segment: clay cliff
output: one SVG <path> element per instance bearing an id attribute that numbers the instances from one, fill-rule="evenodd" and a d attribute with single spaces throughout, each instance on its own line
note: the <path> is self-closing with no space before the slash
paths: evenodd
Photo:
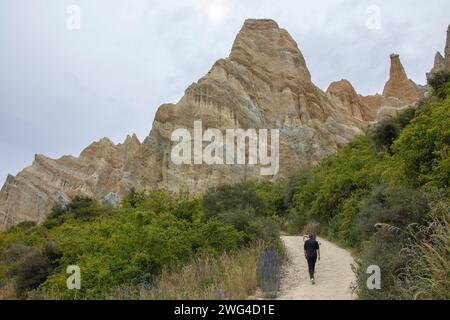
<path id="1" fill-rule="evenodd" d="M 387 98 L 392 97 L 396 98 L 407 103 L 413 104 L 417 101 L 418 97 L 418 93 L 416 88 L 413 82 L 408 78 L 401 62 L 398 54 L 391 54 L 391 60 L 390 77 L 384 88 L 383 92 L 383 96 Z"/>
<path id="2" fill-rule="evenodd" d="M 375 122 L 395 115 L 400 111 L 415 104 L 419 98 L 423 96 L 426 90 L 415 84 L 412 80 L 408 79 L 406 72 L 401 62 L 398 54 L 392 54 L 390 57 L 390 69 L 389 78 L 384 87 L 383 94 L 379 94 L 366 96 L 358 95 L 350 82 L 344 79 L 336 82 L 331 83 L 327 90 L 327 94 L 335 105 L 337 109 L 346 114 L 350 114 L 351 116 L 364 122 Z"/>
<path id="3" fill-rule="evenodd" d="M 331 83 L 327 90 L 327 93 L 334 103 L 336 107 L 340 108 L 343 112 L 351 115 L 355 118 L 365 122 L 376 120 L 377 111 L 381 105 L 381 101 L 376 101 L 377 96 L 363 97 L 357 94 L 351 83 L 347 80 L 343 79 L 339 81 Z"/>
<path id="4" fill-rule="evenodd" d="M 427 78 L 428 82 L 432 81 L 434 77 L 440 73 L 450 73 L 450 26 L 449 24 L 447 31 L 446 41 L 446 45 L 444 51 L 444 58 L 440 52 L 437 52 L 435 56 L 434 63 L 433 67 L 429 73 L 427 73 Z"/>
<path id="5" fill-rule="evenodd" d="M 234 42 L 229 57 L 217 61 L 205 76 L 188 87 L 180 101 L 175 104 L 165 104 L 159 107 L 150 133 L 141 144 L 136 136 L 129 136 L 122 144 L 116 145 L 105 138 L 89 146 L 77 157 L 67 156 L 54 160 L 38 154 L 33 164 L 22 171 L 15 177 L 9 176 L 0 193 L 0 231 L 22 221 L 42 222 L 55 203 L 65 204 L 76 195 L 92 196 L 102 202 L 113 203 L 128 194 L 131 189 L 158 188 L 174 191 L 186 186 L 193 192 L 226 183 L 232 183 L 246 179 L 263 179 L 270 180 L 288 176 L 295 170 L 312 166 L 361 133 L 368 124 L 376 119 L 380 109 L 394 96 L 398 104 L 413 103 L 417 96 L 397 57 L 393 57 L 390 80 L 386 86 L 384 94 L 366 97 L 359 96 L 349 82 L 345 80 L 331 84 L 326 93 L 313 84 L 304 58 L 297 44 L 287 31 L 281 28 L 273 20 L 246 20 Z M 260 176 L 260 165 L 175 165 L 170 157 L 172 147 L 171 134 L 175 129 L 184 128 L 192 131 L 194 121 L 202 121 L 203 128 L 279 129 L 280 135 L 280 145 L 279 149 L 280 169 L 276 176 Z"/>
<path id="6" fill-rule="evenodd" d="M 447 31 L 446 42 L 445 51 L 444 49 L 445 55 L 444 61 L 445 69 L 446 71 L 450 72 L 450 26 L 449 24 Z"/>

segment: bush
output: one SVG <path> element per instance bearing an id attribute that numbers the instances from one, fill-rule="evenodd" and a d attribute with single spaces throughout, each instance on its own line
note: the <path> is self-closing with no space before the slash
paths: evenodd
<path id="1" fill-rule="evenodd" d="M 436 91 L 438 91 L 444 85 L 448 82 L 450 81 L 450 73 L 446 71 L 442 70 L 431 74 L 428 78 L 428 84 Z"/>
<path id="2" fill-rule="evenodd" d="M 288 213 L 284 224 L 284 228 L 288 233 L 293 235 L 297 235 L 301 233 L 304 227 L 307 222 L 307 216 L 305 215 L 299 214 L 295 208 L 291 208 Z"/>
<path id="3" fill-rule="evenodd" d="M 66 213 L 53 218 L 48 218 L 44 226 L 37 226 L 25 230 L 14 228 L 7 232 L 0 234 L 0 283 L 7 284 L 16 276 L 21 297 L 61 299 L 93 299 L 104 298 L 114 288 L 121 286 L 133 286 L 147 279 L 153 279 L 161 274 L 162 270 L 175 270 L 189 262 L 196 256 L 205 254 L 216 256 L 237 250 L 245 244 L 245 234 L 230 224 L 225 223 L 217 218 L 202 219 L 202 204 L 201 199 L 183 192 L 177 196 L 160 191 L 143 191 L 134 195 L 135 201 L 133 207 L 125 200 L 122 208 L 101 207 L 92 199 L 80 197 L 75 198 L 67 207 Z M 67 276 L 63 266 L 80 265 L 83 276 L 83 288 L 76 292 L 67 290 L 66 283 Z"/>
<path id="4" fill-rule="evenodd" d="M 28 290 L 34 289 L 44 282 L 46 278 L 50 275 L 52 269 L 49 261 L 36 250 L 30 251 L 16 267 L 15 274 L 17 277 L 16 283 L 17 293 L 21 296 L 25 295 Z"/>
<path id="5" fill-rule="evenodd" d="M 228 185 L 222 186 L 216 189 L 211 189 L 203 195 L 203 210 L 205 214 L 205 219 L 218 218 L 223 222 L 231 225 L 243 233 L 244 239 L 246 243 L 257 240 L 263 240 L 269 242 L 273 242 L 278 240 L 280 220 L 277 211 L 284 210 L 285 198 L 284 184 L 275 185 L 251 182 L 245 182 L 234 185 Z"/>
<path id="6" fill-rule="evenodd" d="M 249 236 L 252 241 L 262 241 L 273 244 L 279 241 L 280 229 L 280 224 L 271 218 L 267 217 L 262 217 L 252 221 L 248 226 L 246 232 Z"/>
<path id="7" fill-rule="evenodd" d="M 43 255 L 47 258 L 49 262 L 53 265 L 57 264 L 59 259 L 62 258 L 63 254 L 60 249 L 60 247 L 58 243 L 54 241 L 46 241 L 43 246 Z"/>
<path id="8" fill-rule="evenodd" d="M 449 289 L 448 278 L 448 222 L 441 220 L 429 226 L 430 198 L 439 193 L 448 202 L 450 174 L 450 81 L 437 87 L 435 95 L 416 109 L 409 109 L 375 127 L 368 137 L 360 137 L 324 160 L 308 174 L 299 178 L 293 199 L 294 205 L 286 223 L 289 228 L 297 230 L 311 221 L 319 222 L 322 229 L 321 233 L 356 249 L 359 259 L 355 269 L 357 276 L 357 288 L 360 298 L 379 299 L 414 298 L 445 298 Z M 366 286 L 367 275 L 366 270 L 369 265 L 380 265 L 382 273 L 382 290 L 368 290 Z M 423 230 L 419 239 L 410 241 L 418 237 L 417 232 L 411 233 L 410 229 Z M 424 293 L 428 285 L 429 293 Z"/>
<path id="9" fill-rule="evenodd" d="M 386 156 L 383 152 L 379 155 L 373 142 L 367 137 L 360 137 L 352 142 L 337 153 L 325 159 L 308 175 L 303 175 L 298 181 L 294 198 L 294 207 L 290 212 L 288 220 L 286 224 L 297 233 L 301 232 L 306 223 L 310 221 L 315 221 L 321 224 L 321 233 L 332 238 L 342 236 L 342 240 L 346 241 L 349 227 L 353 221 L 353 216 L 358 212 L 361 200 L 379 181 L 381 175 L 378 166 Z"/>
<path id="10" fill-rule="evenodd" d="M 360 255 L 356 262 L 355 270 L 357 281 L 356 293 L 360 299 L 395 299 L 399 294 L 396 284 L 396 276 L 406 264 L 406 260 L 398 253 L 403 249 L 405 238 L 395 230 L 383 229 L 377 231 L 371 238 L 369 242 L 364 245 Z M 368 289 L 366 284 L 368 276 L 366 272 L 367 268 L 372 265 L 380 267 L 381 273 L 381 290 L 372 290 Z"/>
<path id="11" fill-rule="evenodd" d="M 399 123 L 400 127 L 401 130 L 405 128 L 411 121 L 415 117 L 416 113 L 416 109 L 411 107 L 405 110 L 397 115 L 396 120 Z"/>
<path id="12" fill-rule="evenodd" d="M 367 239 L 376 232 L 376 225 L 390 225 L 403 231 L 406 230 L 407 226 L 413 223 L 420 223 L 424 221 L 429 210 L 428 202 L 424 194 L 418 191 L 396 187 L 389 187 L 382 185 L 376 187 L 364 203 L 356 218 L 356 222 L 354 228 L 362 234 L 362 239 Z"/>
<path id="13" fill-rule="evenodd" d="M 13 264 L 18 262 L 25 254 L 29 252 L 31 248 L 27 246 L 26 246 L 21 242 L 17 242 L 2 252 L 1 259 L 2 257 L 2 264 L 6 263 L 7 264 Z"/>
<path id="14" fill-rule="evenodd" d="M 404 129 L 400 137 L 392 147 L 394 164 L 395 163 L 402 167 L 403 173 L 407 179 L 408 183 L 414 187 L 419 187 L 425 185 L 428 187 L 445 188 L 449 188 L 450 173 L 450 97 L 435 104 L 424 105 L 416 112 L 416 116 L 409 126 Z"/>
<path id="15" fill-rule="evenodd" d="M 374 141 L 380 150 L 386 149 L 389 150 L 394 141 L 399 137 L 400 133 L 400 126 L 398 122 L 393 119 L 387 119 L 377 124 L 374 129 L 371 135 Z"/>
<path id="16" fill-rule="evenodd" d="M 245 209 L 243 210 L 239 210 L 227 211 L 219 213 L 218 216 L 220 219 L 222 221 L 233 226 L 237 229 L 241 231 L 243 231 L 247 229 L 251 222 L 255 220 L 256 216 L 253 209 Z"/>
<path id="17" fill-rule="evenodd" d="M 64 206 L 58 203 L 53 206 L 51 212 L 49 216 L 49 218 L 58 218 L 62 215 L 67 212 L 67 208 Z"/>
<path id="18" fill-rule="evenodd" d="M 27 229 L 31 228 L 35 226 L 36 226 L 36 222 L 32 221 L 24 221 L 16 225 L 16 228 L 24 230 Z"/>
<path id="19" fill-rule="evenodd" d="M 89 197 L 80 196 L 76 196 L 71 202 L 68 206 L 68 211 L 70 211 L 76 219 L 84 220 L 88 220 L 94 217 L 95 215 L 95 211 L 93 210 L 96 205 L 96 204 L 95 200 Z"/>
<path id="20" fill-rule="evenodd" d="M 267 203 L 257 194 L 257 185 L 253 182 L 244 182 L 233 185 L 224 185 L 207 191 L 203 196 L 203 207 L 206 217 L 216 216 L 223 212 L 232 211 L 236 212 L 240 210 L 252 209 L 255 214 L 259 216 L 270 214 Z"/>

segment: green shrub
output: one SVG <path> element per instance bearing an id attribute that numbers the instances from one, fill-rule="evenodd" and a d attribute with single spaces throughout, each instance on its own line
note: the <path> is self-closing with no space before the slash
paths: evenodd
<path id="1" fill-rule="evenodd" d="M 70 211 L 76 219 L 84 220 L 88 220 L 94 217 L 96 212 L 93 209 L 98 206 L 95 200 L 89 197 L 80 196 L 76 196 L 71 202 L 68 206 L 68 211 Z"/>
<path id="2" fill-rule="evenodd" d="M 293 206 L 286 225 L 294 226 L 299 233 L 306 222 L 313 221 L 320 223 L 322 232 L 332 237 L 337 237 L 341 234 L 348 233 L 348 226 L 352 224 L 353 219 L 360 206 L 361 198 L 368 194 L 375 184 L 380 183 L 382 167 L 378 168 L 387 155 L 378 153 L 374 144 L 368 137 L 360 137 L 352 142 L 337 153 L 326 158 L 308 175 L 302 175 L 298 181 L 293 199 Z"/>
<path id="3" fill-rule="evenodd" d="M 261 217 L 250 222 L 247 228 L 246 232 L 249 236 L 251 241 L 263 241 L 270 244 L 279 241 L 280 229 L 280 224 L 272 218 L 268 217 Z"/>
<path id="4" fill-rule="evenodd" d="M 388 119 L 384 120 L 376 125 L 371 134 L 372 138 L 380 150 L 386 149 L 390 150 L 391 146 L 395 140 L 399 137 L 400 133 L 400 126 L 398 122 L 394 119 Z"/>
<path id="5" fill-rule="evenodd" d="M 400 129 L 403 130 L 414 118 L 416 114 L 416 109 L 412 107 L 411 107 L 401 112 L 397 115 L 396 120 L 399 124 L 400 125 Z"/>
<path id="6" fill-rule="evenodd" d="M 250 223 L 256 219 L 256 214 L 255 214 L 253 209 L 242 209 L 244 210 L 239 210 L 227 211 L 219 213 L 218 216 L 222 221 L 233 226 L 237 229 L 243 231 L 247 229 Z"/>
<path id="7" fill-rule="evenodd" d="M 1 264 L 13 264 L 18 262 L 25 254 L 29 252 L 31 248 L 27 246 L 25 246 L 22 242 L 18 242 L 12 245 L 2 252 L 1 257 Z"/>
<path id="8" fill-rule="evenodd" d="M 46 241 L 43 246 L 43 255 L 47 258 L 50 263 L 54 265 L 57 264 L 59 259 L 62 258 L 63 254 L 58 243 L 54 241 Z"/>
<path id="9" fill-rule="evenodd" d="M 370 241 L 365 243 L 356 264 L 355 270 L 357 281 L 356 293 L 360 299 L 394 299 L 398 297 L 399 293 L 396 284 L 396 277 L 400 271 L 406 264 L 406 260 L 399 254 L 403 247 L 405 239 L 404 235 L 396 230 L 382 228 L 371 237 Z M 368 267 L 374 265 L 380 267 L 381 273 L 381 290 L 368 289 L 366 283 L 369 275 L 366 272 Z"/>
<path id="10" fill-rule="evenodd" d="M 387 224 L 405 231 L 407 226 L 413 223 L 423 223 L 429 210 L 428 202 L 424 194 L 418 191 L 396 187 L 390 187 L 382 185 L 375 188 L 369 196 L 364 202 L 361 209 L 357 215 L 355 222 L 354 228 L 363 234 L 362 239 L 366 239 L 376 232 L 376 224 Z"/>
<path id="11" fill-rule="evenodd" d="M 444 85 L 450 81 L 450 73 L 446 71 L 442 70 L 434 73 L 428 78 L 428 83 L 435 91 L 439 91 Z"/>
<path id="12" fill-rule="evenodd" d="M 435 104 L 428 104 L 423 106 L 417 111 L 416 116 L 411 122 L 409 126 L 404 129 L 400 137 L 392 147 L 394 163 L 401 164 L 404 175 L 412 186 L 417 187 L 424 185 L 428 185 L 429 187 L 448 188 L 450 180 L 450 97 Z"/>
<path id="13" fill-rule="evenodd" d="M 158 276 L 165 269 L 177 269 L 199 255 L 206 254 L 217 256 L 229 251 L 237 250 L 244 245 L 249 237 L 232 225 L 213 217 L 204 220 L 201 198 L 182 192 L 178 195 L 173 195 L 160 191 L 142 191 L 134 195 L 133 205 L 127 200 L 123 200 L 123 207 L 116 209 L 101 206 L 91 199 L 82 197 L 75 198 L 67 207 L 67 212 L 48 218 L 43 225 L 26 229 L 14 228 L 5 233 L 0 234 L 0 283 L 8 283 L 15 278 L 22 298 L 82 299 L 105 298 L 112 288 L 123 285 L 133 285 Z M 82 273 L 82 289 L 74 291 L 67 290 L 65 269 L 69 265 L 79 265 Z M 264 225 L 255 227 L 252 220 L 246 228 L 268 228 Z"/>
<path id="14" fill-rule="evenodd" d="M 22 261 L 20 261 L 16 267 L 14 274 L 16 275 L 16 286 L 17 292 L 21 297 L 29 290 L 37 288 L 40 284 L 44 282 L 46 278 L 50 275 L 52 268 L 47 258 L 43 256 L 36 250 L 32 250 L 26 254 Z"/>
<path id="15" fill-rule="evenodd" d="M 32 228 L 32 227 L 36 226 L 36 222 L 32 221 L 24 221 L 16 225 L 16 228 L 25 230 L 26 229 Z"/>
<path id="16" fill-rule="evenodd" d="M 358 138 L 334 154 L 326 158 L 314 169 L 298 178 L 293 200 L 293 204 L 285 226 L 296 231 L 313 221 L 319 222 L 324 235 L 357 249 L 358 263 L 355 269 L 357 276 L 357 292 L 361 298 L 379 299 L 447 297 L 443 292 L 448 292 L 448 228 L 445 234 L 443 226 L 435 230 L 429 226 L 429 199 L 439 193 L 447 202 L 449 198 L 450 169 L 450 82 L 446 82 L 437 88 L 434 96 L 415 109 L 408 109 L 396 117 L 380 123 L 367 137 Z M 368 290 L 366 286 L 367 275 L 366 270 L 369 265 L 380 265 L 382 273 L 382 290 Z M 410 242 L 418 235 L 410 232 L 411 227 L 423 230 L 424 238 Z M 426 286 L 430 287 L 429 295 L 424 293 Z M 448 225 L 442 219 L 439 225 Z"/>
<path id="17" fill-rule="evenodd" d="M 255 182 L 243 182 L 233 185 L 225 185 L 208 190 L 203 196 L 203 208 L 204 212 L 207 217 L 216 216 L 227 211 L 235 211 L 248 209 L 252 209 L 257 216 L 269 215 L 272 213 L 267 202 L 258 194 L 257 185 Z"/>
<path id="18" fill-rule="evenodd" d="M 49 216 L 49 218 L 57 218 L 61 216 L 62 215 L 67 212 L 67 208 L 64 206 L 58 203 L 52 207 L 52 208 L 51 212 Z"/>
<path id="19" fill-rule="evenodd" d="M 284 228 L 288 233 L 293 235 L 297 235 L 301 233 L 303 228 L 307 223 L 307 219 L 306 215 L 299 214 L 296 210 L 295 208 L 291 208 L 288 213 L 286 217 L 286 219 L 284 223 Z"/>

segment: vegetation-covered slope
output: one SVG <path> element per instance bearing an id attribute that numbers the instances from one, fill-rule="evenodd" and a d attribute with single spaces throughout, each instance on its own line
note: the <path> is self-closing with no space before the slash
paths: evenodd
<path id="1" fill-rule="evenodd" d="M 124 200 L 120 208 L 102 207 L 90 198 L 75 198 L 66 209 L 56 207 L 43 225 L 37 226 L 27 223 L 23 223 L 0 235 L 0 284 L 5 292 L 9 287 L 9 295 L 25 298 L 106 298 L 123 297 L 144 298 L 137 293 L 137 288 L 144 287 L 149 298 L 193 297 L 214 298 L 243 298 L 256 289 L 256 267 L 261 254 L 268 247 L 278 247 L 278 228 L 270 202 L 257 195 L 256 190 L 272 187 L 254 184 L 244 184 L 240 186 L 222 188 L 220 193 L 213 190 L 204 196 L 206 200 L 231 193 L 233 188 L 240 188 L 247 191 L 241 194 L 242 203 L 236 207 L 236 202 L 224 205 L 219 209 L 211 211 L 209 204 L 200 197 L 190 196 L 183 191 L 177 196 L 158 191 L 134 193 Z M 161 273 L 167 281 L 174 278 L 183 267 L 205 265 L 216 272 L 206 273 L 197 278 L 199 283 L 189 283 L 190 289 L 184 288 L 192 296 L 172 296 L 174 292 L 184 290 L 180 287 L 169 292 L 158 290 L 162 287 L 172 287 L 167 283 L 160 283 Z M 81 290 L 67 290 L 66 281 L 68 275 L 65 268 L 70 265 L 80 266 L 82 283 Z M 233 279 L 226 280 L 224 262 L 228 268 L 248 268 L 241 273 L 236 272 Z M 240 218 L 229 219 L 233 210 L 247 212 Z M 233 289 L 232 282 L 242 284 L 241 290 Z M 255 260 L 242 263 L 243 257 Z M 244 285 L 247 281 L 251 283 L 248 287 Z M 198 290 L 194 292 L 194 284 Z"/>
<path id="2" fill-rule="evenodd" d="M 438 88 L 434 94 L 416 110 L 408 110 L 394 119 L 386 120 L 370 130 L 367 135 L 357 139 L 334 155 L 330 156 L 310 172 L 301 173 L 295 184 L 295 191 L 287 225 L 292 230 L 297 230 L 302 226 L 313 221 L 320 224 L 321 232 L 345 245 L 357 248 L 361 262 L 357 268 L 358 278 L 358 293 L 361 298 L 439 298 L 448 299 L 450 295 L 449 236 L 450 133 L 450 83 L 448 82 Z M 366 290 L 366 267 L 370 265 L 379 265 L 382 273 L 382 290 Z"/>

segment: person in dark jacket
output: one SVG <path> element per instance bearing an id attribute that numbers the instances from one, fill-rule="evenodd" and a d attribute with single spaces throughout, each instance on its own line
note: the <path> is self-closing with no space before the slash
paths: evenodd
<path id="1" fill-rule="evenodd" d="M 314 276 L 315 270 L 315 265 L 317 260 L 320 260 L 320 250 L 318 241 L 316 241 L 316 238 L 314 234 L 310 234 L 309 239 L 304 242 L 304 250 L 305 258 L 307 259 L 310 279 L 312 284 L 315 284 L 315 280 Z"/>

